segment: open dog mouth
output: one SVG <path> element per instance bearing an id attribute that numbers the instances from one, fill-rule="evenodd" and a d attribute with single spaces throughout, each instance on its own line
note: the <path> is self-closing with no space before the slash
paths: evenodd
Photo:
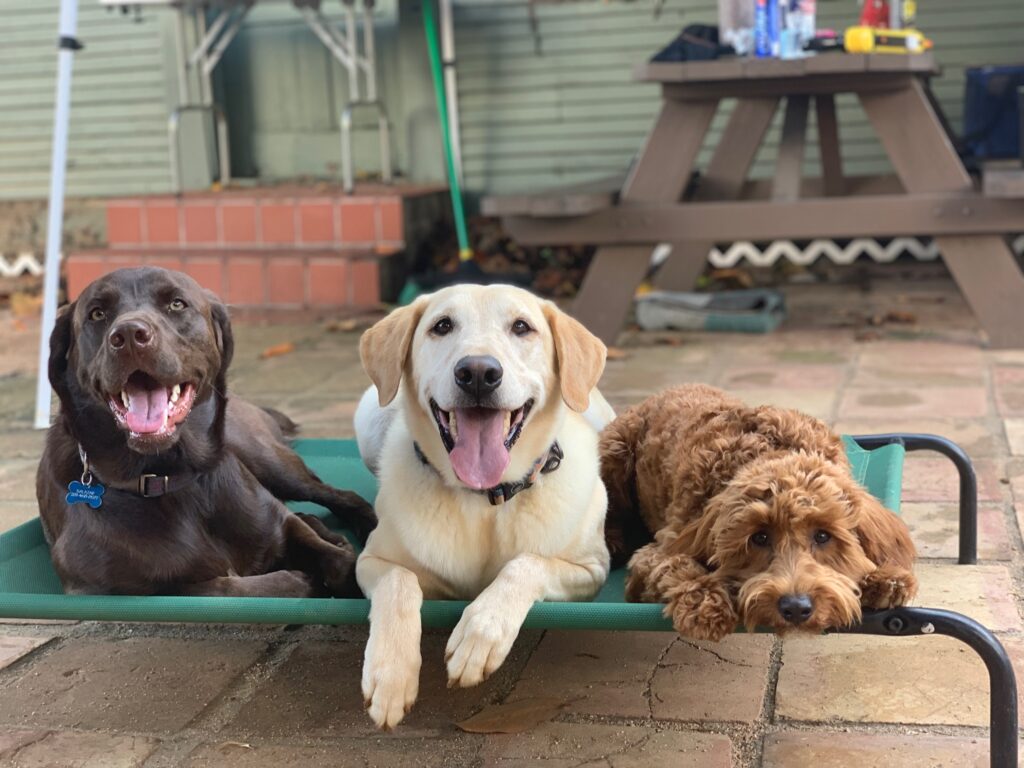
<path id="1" fill-rule="evenodd" d="M 195 386 L 190 382 L 180 382 L 169 387 L 139 369 L 130 375 L 119 393 L 108 395 L 108 403 L 117 423 L 135 436 L 148 436 L 159 437 L 173 434 L 177 425 L 186 419 L 192 408 L 196 393 Z"/>
<path id="2" fill-rule="evenodd" d="M 498 485 L 511 459 L 509 452 L 521 435 L 527 418 L 533 405 L 533 399 L 514 410 L 491 409 L 478 407 L 443 410 L 431 398 L 430 405 L 443 444 L 447 452 L 456 476 L 466 485 L 475 489 L 486 489 Z"/>

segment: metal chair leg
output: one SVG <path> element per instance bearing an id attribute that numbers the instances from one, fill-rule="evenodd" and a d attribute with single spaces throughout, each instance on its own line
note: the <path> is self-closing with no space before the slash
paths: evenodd
<path id="1" fill-rule="evenodd" d="M 1015 768 L 1018 764 L 1018 703 L 1015 673 L 1003 646 L 991 632 L 976 621 L 955 612 L 927 608 L 905 607 L 892 610 L 866 613 L 859 625 L 838 631 L 844 633 L 889 636 L 943 635 L 955 638 L 971 647 L 983 660 L 989 673 L 990 689 L 990 768 Z"/>
<path id="2" fill-rule="evenodd" d="M 875 435 L 858 435 L 852 437 L 860 446 L 868 450 L 891 444 L 902 444 L 906 451 L 929 450 L 941 453 L 952 461 L 956 467 L 959 475 L 959 554 L 958 563 L 963 564 L 975 564 L 977 560 L 977 479 L 971 460 L 959 445 L 939 435 L 915 433 L 887 433 Z"/>

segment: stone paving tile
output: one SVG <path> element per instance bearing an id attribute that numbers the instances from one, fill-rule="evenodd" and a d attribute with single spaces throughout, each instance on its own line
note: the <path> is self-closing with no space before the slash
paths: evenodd
<path id="1" fill-rule="evenodd" d="M 43 449 L 46 432 L 45 430 L 26 429 L 7 429 L 5 424 L 2 432 L 0 430 L 0 460 L 17 459 L 27 459 L 38 461 Z"/>
<path id="2" fill-rule="evenodd" d="M 4 532 L 35 518 L 38 517 L 38 505 L 34 498 L 30 500 L 0 501 L 0 532 Z"/>
<path id="3" fill-rule="evenodd" d="M 976 419 L 944 419 L 929 417 L 908 418 L 897 414 L 882 419 L 849 419 L 840 411 L 839 417 L 833 428 L 841 434 L 872 434 L 902 432 L 935 434 L 951 440 L 965 450 L 972 459 L 1004 455 L 1008 449 L 1003 431 L 990 426 L 984 421 Z M 936 455 L 928 452 L 912 452 L 911 457 Z"/>
<path id="4" fill-rule="evenodd" d="M 13 459 L 0 461 L 0 498 L 10 501 L 36 502 L 35 482 L 35 474 L 39 461 L 37 457 L 28 459 Z"/>
<path id="5" fill-rule="evenodd" d="M 651 713 L 651 707 L 646 697 L 647 682 L 651 677 L 662 655 L 676 637 L 674 633 L 636 632 L 549 631 L 533 654 L 510 696 L 511 700 L 533 697 L 556 695 L 570 702 L 566 711 L 580 714 L 631 717 L 648 717 Z"/>
<path id="6" fill-rule="evenodd" d="M 443 767 L 459 768 L 473 764 L 476 748 L 473 739 L 448 736 L 444 741 L 397 738 L 392 734 L 372 739 L 343 739 L 320 746 L 280 743 L 225 742 L 200 745 L 182 764 L 183 768 L 313 768 L 351 768 L 356 765 L 365 768 L 426 768 Z"/>
<path id="7" fill-rule="evenodd" d="M 854 733 L 816 732 L 791 730 L 768 735 L 765 741 L 762 768 L 881 768 L 888 765 L 903 768 L 986 768 L 989 764 L 987 739 L 924 734 Z"/>
<path id="8" fill-rule="evenodd" d="M 945 387 L 929 389 L 883 389 L 879 388 L 865 389 L 846 389 L 837 412 L 847 419 L 885 419 L 891 415 L 904 418 L 912 416 L 955 418 L 983 418 L 988 412 L 987 392 L 984 386 L 967 387 Z"/>
<path id="9" fill-rule="evenodd" d="M 920 557 L 935 558 L 957 558 L 959 551 L 959 510 L 957 504 L 933 502 L 910 502 L 901 504 L 901 517 L 908 526 Z M 1011 545 L 1002 506 L 983 502 L 978 509 L 978 555 L 981 560 L 1009 560 L 1011 556 Z"/>
<path id="10" fill-rule="evenodd" d="M 854 389 L 928 389 L 944 387 L 960 387 L 985 386 L 985 368 L 981 366 L 957 366 L 944 368 L 867 365 L 858 366 L 849 386 Z"/>
<path id="11" fill-rule="evenodd" d="M 0 635 L 0 670 L 6 668 L 32 651 L 53 639 L 55 635 L 45 636 L 31 636 Z"/>
<path id="12" fill-rule="evenodd" d="M 299 425 L 299 434 L 303 437 L 353 438 L 355 436 L 353 422 L 353 418 L 358 402 L 354 400 L 340 400 L 335 397 L 317 397 L 307 396 L 294 398 L 281 402 L 277 406 Z"/>
<path id="13" fill-rule="evenodd" d="M 1010 417 L 1024 417 L 1024 367 L 1016 367 L 996 366 L 991 369 L 996 403 L 999 414 L 1005 418 Z"/>
<path id="14" fill-rule="evenodd" d="M 786 720 L 968 725 L 984 726 L 988 724 L 988 676 L 983 662 L 970 648 L 951 638 L 938 636 L 895 638 L 847 635 L 786 638 L 776 696 L 776 716 Z M 1003 637 L 1002 641 L 1013 661 L 1018 680 L 1024 672 L 1024 643 L 1018 639 Z"/>
<path id="15" fill-rule="evenodd" d="M 751 406 L 766 405 L 796 409 L 820 419 L 830 420 L 838 393 L 833 389 L 804 389 L 732 388 L 731 393 Z"/>
<path id="16" fill-rule="evenodd" d="M 844 365 L 787 364 L 765 365 L 751 365 L 744 362 L 729 366 L 719 379 L 720 385 L 727 390 L 756 388 L 835 389 L 840 385 L 845 374 Z"/>
<path id="17" fill-rule="evenodd" d="M 84 638 L 71 640 L 17 671 L 16 675 L 1 677 L 0 724 L 85 728 L 175 733 L 198 715 L 238 676 L 257 660 L 266 647 L 258 642 L 190 639 L 136 638 L 117 640 Z"/>
<path id="18" fill-rule="evenodd" d="M 1019 456 L 1024 455 L 1024 418 L 1011 418 L 1003 420 L 1003 424 L 1010 453 L 1015 456 Z"/>
<path id="19" fill-rule="evenodd" d="M 953 464 L 947 458 L 922 458 L 910 455 L 904 463 L 903 480 L 903 500 L 907 502 L 939 501 L 944 502 L 959 502 L 959 476 Z M 999 502 L 1003 500 L 1005 484 L 1002 480 L 1009 479 L 1000 461 L 988 459 L 980 459 L 973 462 L 978 484 L 978 502 Z"/>
<path id="20" fill-rule="evenodd" d="M 552 768 L 570 768 L 583 765 L 598 765 L 613 768 L 731 768 L 731 741 L 725 736 L 692 732 L 655 731 L 651 728 L 579 723 L 553 722 L 522 734 L 490 736 L 486 738 L 481 753 L 484 768 L 526 768 L 539 765 Z"/>
<path id="21" fill-rule="evenodd" d="M 263 738 L 289 738 L 303 735 L 324 738 L 352 735 L 375 735 L 377 731 L 365 711 L 360 686 L 364 642 L 348 643 L 303 641 L 258 689 L 253 698 L 244 705 L 227 728 L 228 732 Z M 394 733 L 403 737 L 432 736 L 438 732 L 451 731 L 454 723 L 466 718 L 494 700 L 507 682 L 508 672 L 525 651 L 521 637 L 502 670 L 480 686 L 467 689 L 448 689 L 443 657 L 447 634 L 424 635 L 422 648 L 423 666 L 421 670 L 418 701 Z M 543 695 L 552 695 L 550 689 Z"/>
<path id="22" fill-rule="evenodd" d="M 773 636 L 735 634 L 718 643 L 696 642 L 680 638 L 670 649 L 659 665 L 651 683 L 651 708 L 655 718 L 688 721 L 731 721 L 754 722 L 760 714 L 768 675 L 769 656 L 773 643 Z"/>
<path id="23" fill-rule="evenodd" d="M 861 346 L 859 364 L 860 368 L 872 368 L 908 370 L 925 368 L 943 370 L 966 368 L 983 368 L 985 364 L 985 354 L 977 344 L 958 344 L 923 341 L 883 341 Z"/>
<path id="24" fill-rule="evenodd" d="M 1003 565 L 966 565 L 919 563 L 915 569 L 919 582 L 919 592 L 913 603 L 919 606 L 952 610 L 973 618 L 992 631 L 1008 631 L 1023 629 L 1015 601 L 1020 596 L 1013 582 L 1009 569 Z"/>
<path id="25" fill-rule="evenodd" d="M 81 732 L 67 732 L 43 730 L 0 731 L 0 763 L 11 768 L 135 768 L 142 765 L 158 746 L 158 741 L 142 736 Z"/>

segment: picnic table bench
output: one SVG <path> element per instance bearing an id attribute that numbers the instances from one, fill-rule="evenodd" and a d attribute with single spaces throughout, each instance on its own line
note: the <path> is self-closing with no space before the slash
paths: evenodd
<path id="1" fill-rule="evenodd" d="M 708 62 L 648 63 L 635 68 L 636 81 L 661 84 L 663 106 L 630 172 L 624 177 L 547 193 L 488 197 L 482 202 L 485 214 L 500 216 L 508 232 L 524 245 L 593 244 L 599 247 L 584 280 L 573 311 L 577 318 L 606 342 L 613 342 L 629 312 L 635 289 L 648 270 L 652 247 L 670 242 L 673 252 L 656 279 L 662 289 L 689 290 L 702 270 L 711 246 L 726 241 L 933 235 L 950 271 L 994 347 L 1024 347 L 1024 278 L 1005 237 L 1024 228 L 1024 197 L 988 196 L 978 190 L 956 152 L 927 82 L 938 70 L 931 52 L 917 55 L 831 54 L 796 60 L 726 59 Z M 835 94 L 856 94 L 897 175 L 848 177 L 843 172 Z M 774 177 L 767 182 L 747 181 L 748 171 L 781 102 L 785 107 Z M 735 107 L 706 167 L 693 184 L 696 159 L 721 100 L 735 98 Z M 821 177 L 803 178 L 804 154 L 810 102 L 816 111 Z"/>

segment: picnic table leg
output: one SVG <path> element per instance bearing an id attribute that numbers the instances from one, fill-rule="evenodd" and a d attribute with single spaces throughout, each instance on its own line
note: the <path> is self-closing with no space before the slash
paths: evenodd
<path id="1" fill-rule="evenodd" d="M 844 194 L 845 184 L 843 174 L 839 135 L 834 96 L 830 94 L 816 94 L 815 101 L 820 161 L 824 186 L 824 196 L 840 196 Z"/>
<path id="2" fill-rule="evenodd" d="M 922 84 L 914 79 L 908 87 L 893 91 L 859 93 L 860 100 L 908 193 L 960 191 L 972 188 L 972 183 L 929 100 Z M 972 235 L 968 236 L 942 236 L 935 239 L 946 264 L 986 333 L 992 347 L 1024 347 L 1024 277 L 1012 251 L 1002 235 Z"/>
<path id="3" fill-rule="evenodd" d="M 739 100 L 734 109 L 703 175 L 694 198 L 701 201 L 716 200 L 731 200 L 738 197 L 779 102 L 779 97 L 753 97 Z M 672 243 L 672 253 L 656 274 L 654 281 L 658 288 L 665 290 L 686 291 L 692 290 L 706 264 L 713 242 L 703 240 Z"/>
<path id="4" fill-rule="evenodd" d="M 677 202 L 682 196 L 691 175 L 696 157 L 718 105 L 717 99 L 688 102 L 666 100 L 651 132 L 632 171 L 625 181 L 621 196 L 621 201 L 664 202 Z M 646 273 L 655 242 L 648 246 L 599 247 L 586 274 L 573 308 L 574 316 L 607 344 L 614 344 L 629 313 L 636 288 Z"/>

